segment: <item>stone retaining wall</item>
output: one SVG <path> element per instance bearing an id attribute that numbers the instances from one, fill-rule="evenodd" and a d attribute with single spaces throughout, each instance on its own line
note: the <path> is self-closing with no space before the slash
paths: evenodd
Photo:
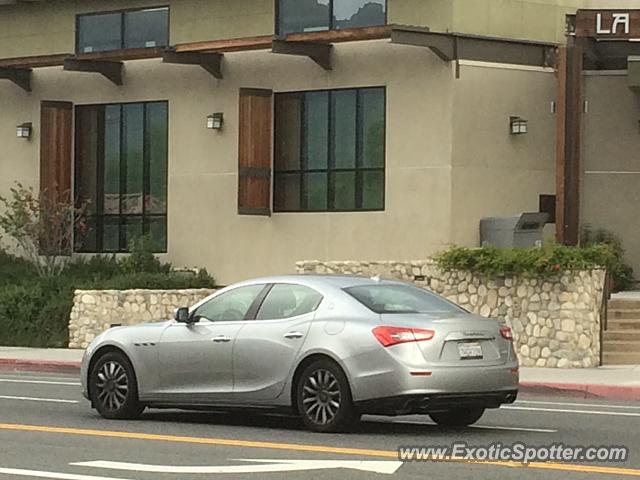
<path id="1" fill-rule="evenodd" d="M 216 290 L 202 289 L 188 289 L 186 290 L 126 290 L 122 291 L 108 290 L 102 290 L 90 291 L 76 290 L 69 325 L 69 348 L 86 348 L 91 341 L 99 334 L 115 324 L 130 325 L 156 320 L 173 318 L 176 308 L 190 306 L 214 292 Z"/>
<path id="2" fill-rule="evenodd" d="M 404 262 L 330 262 L 308 261 L 296 263 L 298 273 L 340 273 L 370 276 L 376 275 L 409 281 L 442 295 L 470 311 L 486 317 L 497 318 L 512 328 L 521 366 L 570 368 L 593 367 L 600 363 L 600 318 L 605 272 L 601 270 L 585 271 L 565 271 L 551 278 L 541 279 L 514 276 L 510 277 L 488 278 L 465 272 L 442 272 L 431 260 Z"/>

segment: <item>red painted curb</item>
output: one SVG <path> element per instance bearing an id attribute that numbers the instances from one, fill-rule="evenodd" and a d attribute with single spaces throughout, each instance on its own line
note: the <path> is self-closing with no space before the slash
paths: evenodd
<path id="1" fill-rule="evenodd" d="M 76 374 L 80 372 L 80 362 L 68 361 L 25 360 L 27 359 L 0 358 L 0 371 L 40 372 L 49 373 L 67 373 Z"/>
<path id="2" fill-rule="evenodd" d="M 597 398 L 613 400 L 640 401 L 640 386 L 607 385 L 605 384 L 583 384 L 532 382 L 521 382 L 519 389 L 520 393 L 543 394 L 557 394 L 578 395 L 587 398 Z"/>

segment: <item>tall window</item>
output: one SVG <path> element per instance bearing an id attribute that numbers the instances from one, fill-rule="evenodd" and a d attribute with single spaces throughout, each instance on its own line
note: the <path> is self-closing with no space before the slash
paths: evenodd
<path id="1" fill-rule="evenodd" d="M 167 166 L 168 110 L 166 102 L 139 103 L 77 106 L 76 113 L 75 195 L 77 203 L 87 203 L 89 217 L 86 232 L 76 237 L 76 252 L 123 252 L 127 250 L 130 240 L 144 234 L 150 235 L 158 252 L 166 252 L 167 238 Z"/>
<path id="2" fill-rule="evenodd" d="M 277 94 L 275 100 L 275 143 L 274 188 L 274 210 L 282 212 L 311 211 L 355 211 L 384 209 L 385 163 L 385 88 L 370 88 L 290 93 Z"/>
<path id="3" fill-rule="evenodd" d="M 145 48 L 167 46 L 169 41 L 169 7 L 165 7 L 79 15 L 77 16 L 76 53 L 87 53 L 132 48 Z"/>
<path id="4" fill-rule="evenodd" d="M 282 34 L 328 30 L 382 25 L 386 24 L 386 0 L 279 0 L 278 7 L 278 33 Z"/>

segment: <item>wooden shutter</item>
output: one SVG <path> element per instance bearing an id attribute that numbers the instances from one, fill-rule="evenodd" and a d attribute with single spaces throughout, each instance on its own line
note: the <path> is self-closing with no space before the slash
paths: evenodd
<path id="1" fill-rule="evenodd" d="M 66 102 L 41 102 L 41 119 L 40 174 L 40 192 L 52 201 L 70 201 L 71 185 L 72 120 L 73 114 L 73 104 Z"/>
<path id="2" fill-rule="evenodd" d="M 271 215 L 271 198 L 272 142 L 273 130 L 272 123 L 272 91 L 260 89 L 241 89 L 239 101 L 239 152 L 238 165 L 239 169 L 238 192 L 238 213 L 242 215 Z"/>

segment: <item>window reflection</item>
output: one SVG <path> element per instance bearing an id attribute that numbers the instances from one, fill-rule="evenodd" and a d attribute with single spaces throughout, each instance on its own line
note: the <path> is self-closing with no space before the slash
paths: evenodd
<path id="1" fill-rule="evenodd" d="M 337 0 L 334 2 L 333 23 L 333 28 L 339 29 L 371 26 L 384 24 L 386 17 L 386 9 L 385 0 Z"/>
<path id="2" fill-rule="evenodd" d="M 386 24 L 386 0 L 335 0 L 331 2 L 327 0 L 279 0 L 279 34 L 285 34 L 299 32 L 309 32 L 336 29 L 353 28 L 380 25 Z"/>

